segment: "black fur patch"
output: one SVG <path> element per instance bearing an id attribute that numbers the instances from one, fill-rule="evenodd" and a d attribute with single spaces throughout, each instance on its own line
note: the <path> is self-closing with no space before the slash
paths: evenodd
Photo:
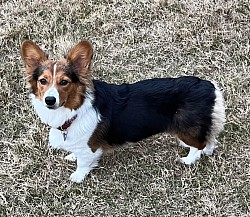
<path id="1" fill-rule="evenodd" d="M 41 74 L 42 74 L 43 70 L 41 70 L 41 67 L 37 67 L 34 71 L 33 74 L 33 78 L 36 82 Z"/>
<path id="2" fill-rule="evenodd" d="M 94 80 L 95 96 L 94 107 L 100 112 L 102 119 L 100 124 L 106 128 L 103 132 L 101 139 L 107 141 L 108 144 L 122 144 L 126 142 L 136 142 L 155 134 L 166 131 L 176 135 L 181 134 L 186 136 L 200 143 L 204 143 L 211 128 L 212 113 L 215 100 L 215 87 L 211 82 L 190 76 L 191 77 L 169 78 L 162 78 L 146 80 L 131 84 L 114 85 L 99 81 Z"/>
<path id="3" fill-rule="evenodd" d="M 40 65 L 35 69 L 33 73 L 33 77 L 32 77 L 36 82 L 40 76 L 41 76 L 44 71 L 45 70 L 49 67 L 46 65 L 41 65 L 43 64 Z"/>
<path id="4" fill-rule="evenodd" d="M 65 74 L 71 79 L 73 83 L 75 83 L 79 82 L 79 80 L 75 72 L 74 71 L 73 67 L 69 65 L 67 66 L 66 66 L 65 70 Z"/>

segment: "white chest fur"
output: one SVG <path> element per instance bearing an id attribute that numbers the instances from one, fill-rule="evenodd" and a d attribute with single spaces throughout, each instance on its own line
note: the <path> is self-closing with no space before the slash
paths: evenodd
<path id="1" fill-rule="evenodd" d="M 44 106 L 43 102 L 37 99 L 33 96 L 31 96 L 33 105 L 38 115 L 44 123 L 49 125 L 52 127 L 49 134 L 49 141 L 50 145 L 54 148 L 61 148 L 67 151 L 73 152 L 78 149 L 83 147 L 83 146 L 87 145 L 88 141 L 96 128 L 98 123 L 100 120 L 100 116 L 93 107 L 91 101 L 91 97 L 86 98 L 83 105 L 79 109 L 75 110 L 71 110 L 64 107 L 59 107 L 57 110 L 49 109 L 45 106 Z M 60 126 L 77 114 L 77 118 L 73 121 L 71 125 L 67 130 L 67 137 L 65 141 L 61 131 L 57 129 Z"/>
<path id="2" fill-rule="evenodd" d="M 96 112 L 94 108 L 89 108 L 87 112 L 83 115 L 79 114 L 79 110 L 77 113 L 77 117 L 73 122 L 69 128 L 67 130 L 67 136 L 65 140 L 64 141 L 63 132 L 55 128 L 51 128 L 49 135 L 49 144 L 54 148 L 61 148 L 67 151 L 74 152 L 74 153 L 78 151 L 79 149 L 82 150 L 83 148 L 88 149 L 90 148 L 87 145 L 88 142 L 93 133 L 96 128 L 99 121 L 99 116 L 97 112 Z"/>
<path id="3" fill-rule="evenodd" d="M 42 102 L 31 95 L 32 103 L 34 107 L 36 112 L 43 122 L 51 126 L 49 134 L 49 145 L 54 148 L 58 148 L 63 149 L 67 151 L 72 152 L 71 157 L 77 159 L 77 170 L 71 175 L 70 180 L 77 182 L 81 182 L 89 172 L 92 168 L 96 166 L 98 161 L 102 154 L 102 149 L 100 148 L 93 153 L 91 149 L 88 145 L 89 140 L 97 126 L 100 120 L 100 116 L 98 112 L 94 109 L 91 102 L 93 98 L 89 97 L 85 99 L 84 103 L 80 108 L 76 110 L 72 110 L 62 107 L 55 110 L 48 109 Z M 71 125 L 67 130 L 67 137 L 65 141 L 61 131 L 56 129 L 70 119 L 77 114 L 77 118 L 73 121 Z"/>

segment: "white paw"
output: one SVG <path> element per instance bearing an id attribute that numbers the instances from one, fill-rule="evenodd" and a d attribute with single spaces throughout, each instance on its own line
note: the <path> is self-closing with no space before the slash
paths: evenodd
<path id="1" fill-rule="evenodd" d="M 70 179 L 73 183 L 74 182 L 78 183 L 82 182 L 87 175 L 89 173 L 90 169 L 78 169 L 73 173 L 71 174 Z"/>
<path id="2" fill-rule="evenodd" d="M 63 159 L 70 161 L 76 161 L 77 158 L 76 157 L 74 153 L 72 153 L 68 155 Z"/>
<path id="3" fill-rule="evenodd" d="M 213 148 L 209 148 L 205 147 L 202 152 L 207 155 L 210 156 L 213 154 L 214 149 Z"/>
<path id="4" fill-rule="evenodd" d="M 191 164 L 195 163 L 195 159 L 193 159 L 189 157 L 182 157 L 181 159 L 180 157 L 180 162 L 181 162 L 187 165 L 191 165 Z"/>
<path id="5" fill-rule="evenodd" d="M 213 145 L 209 146 L 206 146 L 202 151 L 203 153 L 209 156 L 211 156 L 213 154 L 214 150 L 217 146 Z"/>

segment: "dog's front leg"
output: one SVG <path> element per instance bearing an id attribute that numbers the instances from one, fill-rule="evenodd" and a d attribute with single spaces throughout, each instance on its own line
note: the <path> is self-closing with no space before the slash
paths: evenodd
<path id="1" fill-rule="evenodd" d="M 87 150 L 86 149 L 74 152 L 75 157 L 76 155 L 77 163 L 77 168 L 75 172 L 71 174 L 70 179 L 71 181 L 79 183 L 83 181 L 84 179 L 92 169 L 98 165 L 98 161 L 100 158 L 103 152 L 101 148 L 100 148 L 94 152 L 91 151 L 91 149 Z"/>
<path id="2" fill-rule="evenodd" d="M 68 155 L 63 159 L 70 161 L 76 161 L 77 158 L 76 157 L 74 153 L 72 153 Z"/>
<path id="3" fill-rule="evenodd" d="M 51 128 L 49 134 L 49 146 L 53 148 L 57 148 L 58 149 L 63 147 L 64 141 L 62 133 L 63 132 L 59 130 L 54 128 Z"/>

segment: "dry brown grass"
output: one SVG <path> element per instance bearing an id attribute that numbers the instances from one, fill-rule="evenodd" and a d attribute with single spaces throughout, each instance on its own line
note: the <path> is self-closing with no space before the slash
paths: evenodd
<path id="1" fill-rule="evenodd" d="M 0 163 L 0 216 L 217 216 L 249 216 L 250 192 L 250 171 L 249 167 L 250 151 L 249 145 L 250 95 L 250 4 L 247 0 L 210 1 L 194 0 L 190 1 L 180 0 L 143 1 L 135 0 L 118 1 L 106 0 L 87 1 L 43 0 L 27 1 L 13 0 L 0 2 L 0 112 L 0 146 L 1 152 Z M 83 39 L 89 39 L 95 45 L 95 55 L 93 63 L 94 77 L 114 83 L 131 82 L 147 78 L 187 75 L 194 75 L 217 81 L 224 92 L 226 102 L 227 122 L 224 133 L 219 138 L 220 144 L 213 157 L 204 157 L 196 164 L 189 167 L 176 162 L 179 155 L 185 155 L 186 151 L 177 145 L 175 140 L 162 134 L 125 148 L 103 158 L 100 163 L 100 167 L 93 171 L 82 184 L 74 184 L 67 180 L 75 165 L 64 161 L 65 152 L 47 149 L 47 127 L 42 124 L 31 108 L 23 79 L 23 65 L 19 51 L 21 42 L 27 38 L 33 40 L 44 47 L 54 57 L 61 56 L 65 43 L 71 43 Z"/>

